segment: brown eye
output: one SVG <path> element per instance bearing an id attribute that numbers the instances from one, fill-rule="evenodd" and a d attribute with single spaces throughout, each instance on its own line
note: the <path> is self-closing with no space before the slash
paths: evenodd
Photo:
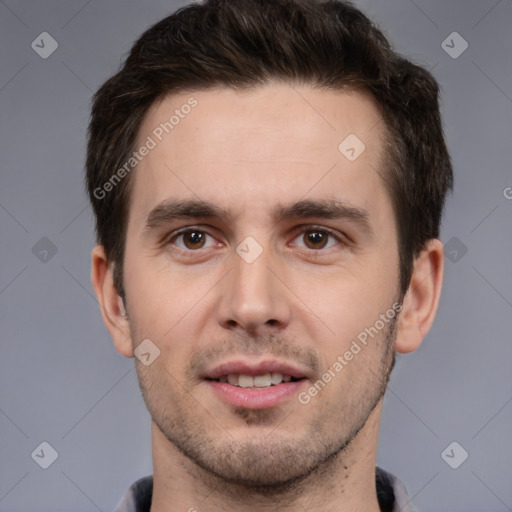
<path id="1" fill-rule="evenodd" d="M 306 246 L 311 249 L 321 249 L 325 247 L 328 241 L 330 235 L 322 231 L 318 230 L 311 230 L 305 232 L 303 239 Z"/>
<path id="2" fill-rule="evenodd" d="M 184 251 L 193 251 L 203 249 L 214 245 L 215 239 L 206 232 L 199 229 L 186 229 L 174 235 L 169 241 L 170 244 L 175 246 Z"/>
<path id="3" fill-rule="evenodd" d="M 205 243 L 205 234 L 199 231 L 190 231 L 180 234 L 183 238 L 184 245 L 189 249 L 195 249 L 202 248 Z"/>
<path id="4" fill-rule="evenodd" d="M 322 227 L 312 226 L 304 226 L 297 237 L 296 235 L 294 246 L 311 251 L 325 252 L 324 249 L 327 250 L 338 245 L 345 246 L 343 239 L 343 235 Z"/>

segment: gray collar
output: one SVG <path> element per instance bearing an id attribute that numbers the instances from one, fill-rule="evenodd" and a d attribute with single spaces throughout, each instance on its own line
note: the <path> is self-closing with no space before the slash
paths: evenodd
<path id="1" fill-rule="evenodd" d="M 377 495 L 380 507 L 382 512 L 416 512 L 411 503 L 404 485 L 399 479 L 390 473 L 376 466 L 376 479 Z M 150 512 L 153 484 L 153 477 L 150 475 L 137 480 L 127 491 L 119 504 L 114 512 Z"/>

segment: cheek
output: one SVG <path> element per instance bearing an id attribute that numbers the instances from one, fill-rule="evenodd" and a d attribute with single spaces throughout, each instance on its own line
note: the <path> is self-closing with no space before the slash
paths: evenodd
<path id="1" fill-rule="evenodd" d="M 135 247 L 127 241 L 124 265 L 124 285 L 130 310 L 130 316 L 138 330 L 146 337 L 160 337 L 163 333 L 164 324 L 169 325 L 172 319 L 168 313 L 176 310 L 176 306 L 179 302 L 177 290 L 171 287 L 169 277 L 162 269 L 155 265 L 156 259 L 146 256 L 140 247 Z"/>
<path id="2" fill-rule="evenodd" d="M 181 379 L 176 372 L 183 369 L 186 360 L 188 347 L 199 338 L 201 328 L 207 315 L 205 308 L 209 306 L 204 294 L 215 284 L 216 279 L 209 273 L 198 274 L 190 273 L 186 274 L 172 270 L 166 258 L 162 256 L 152 258 L 144 256 L 140 251 L 127 254 L 125 261 L 125 287 L 129 303 L 133 342 L 135 347 L 144 339 L 148 338 L 157 345 L 161 352 L 161 360 L 165 362 L 166 368 L 175 370 L 171 371 L 177 380 Z"/>
<path id="3" fill-rule="evenodd" d="M 336 357 L 349 349 L 351 344 L 361 334 L 364 339 L 365 330 L 370 328 L 380 321 L 381 315 L 390 310 L 397 299 L 398 279 L 397 256 L 387 249 L 367 255 L 348 273 L 345 268 L 330 274 L 328 278 L 319 279 L 318 276 L 311 275 L 297 284 L 295 289 L 298 296 L 302 298 L 314 315 L 306 315 L 302 318 L 310 317 L 309 324 L 318 336 L 312 336 L 318 348 L 325 347 L 326 364 L 331 364 Z M 318 338 L 320 330 L 326 333 Z"/>

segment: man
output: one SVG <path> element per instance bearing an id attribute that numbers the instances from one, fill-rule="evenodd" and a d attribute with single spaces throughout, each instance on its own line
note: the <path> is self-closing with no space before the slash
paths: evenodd
<path id="1" fill-rule="evenodd" d="M 452 172 L 440 122 L 437 84 L 428 72 L 395 54 L 380 31 L 355 7 L 338 1 L 288 0 L 212 0 L 182 8 L 147 31 L 135 44 L 121 71 L 105 83 L 95 96 L 90 127 L 87 162 L 87 187 L 96 218 L 98 242 L 92 253 L 92 280 L 106 324 L 117 350 L 126 357 L 135 357 L 140 388 L 152 419 L 153 475 L 135 482 L 121 502 L 117 511 L 209 511 L 413 511 L 402 482 L 376 466 L 378 431 L 384 393 L 397 353 L 415 351 L 433 323 L 442 285 L 443 257 L 439 226 L 446 194 L 452 185 Z"/>

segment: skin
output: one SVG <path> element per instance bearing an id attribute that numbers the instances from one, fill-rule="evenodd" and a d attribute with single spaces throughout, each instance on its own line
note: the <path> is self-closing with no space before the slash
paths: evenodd
<path id="1" fill-rule="evenodd" d="M 199 104 L 142 160 L 133 174 L 124 268 L 127 318 L 123 317 L 124 307 L 113 284 L 111 268 L 100 245 L 92 252 L 92 280 L 106 325 L 120 354 L 130 358 L 143 339 L 151 339 L 161 354 L 149 367 L 136 360 L 139 382 L 152 419 L 154 478 L 152 512 L 196 510 L 294 511 L 379 510 L 375 488 L 375 466 L 382 399 L 395 354 L 415 351 L 432 325 L 439 299 L 443 273 L 443 252 L 440 240 L 430 240 L 415 261 L 411 282 L 398 318 L 388 324 L 305 406 L 294 395 L 273 408 L 253 411 L 225 404 L 199 376 L 206 367 L 234 358 L 252 361 L 275 358 L 301 367 L 308 373 L 299 390 L 307 390 L 346 352 L 355 338 L 399 300 L 397 230 L 391 202 L 383 183 L 382 123 L 378 108 L 369 97 L 357 92 L 319 90 L 310 87 L 272 84 L 240 92 L 224 87 L 169 96 L 153 105 L 140 128 L 139 143 L 193 95 Z M 304 200 L 338 200 L 367 213 L 368 229 L 352 219 L 298 218 L 276 219 L 272 214 L 274 207 Z M 167 199 L 193 199 L 211 202 L 231 212 L 231 218 L 174 218 L 151 230 L 145 229 L 148 213 Z M 366 150 L 352 163 L 337 148 L 351 132 L 364 142 Z M 250 264 L 235 252 L 238 245 L 251 235 L 264 251 Z M 194 236 L 176 236 L 177 229 L 192 227 L 204 234 L 199 244 Z"/>

